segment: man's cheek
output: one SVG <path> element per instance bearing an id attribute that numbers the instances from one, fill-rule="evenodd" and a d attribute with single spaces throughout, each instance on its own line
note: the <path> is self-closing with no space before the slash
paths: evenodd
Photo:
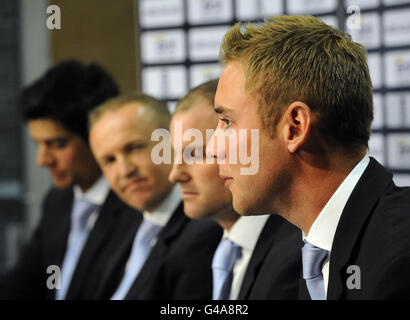
<path id="1" fill-rule="evenodd" d="M 60 157 L 59 156 L 60 162 L 60 164 L 66 168 L 74 167 L 76 163 L 77 164 L 81 164 L 83 160 L 82 159 L 81 155 L 71 151 L 67 151 L 67 152 L 62 153 Z"/>
<path id="2" fill-rule="evenodd" d="M 104 175 L 108 181 L 112 188 L 118 191 L 119 191 L 119 180 L 120 179 L 116 178 L 115 173 L 110 171 L 111 170 L 102 169 Z"/>

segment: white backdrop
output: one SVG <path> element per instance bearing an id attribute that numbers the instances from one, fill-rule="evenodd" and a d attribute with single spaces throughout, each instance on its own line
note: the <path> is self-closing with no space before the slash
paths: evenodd
<path id="1" fill-rule="evenodd" d="M 221 71 L 218 61 L 219 46 L 222 38 L 227 29 L 238 21 L 244 22 L 248 21 L 257 22 L 268 16 L 286 14 L 312 14 L 318 16 L 327 23 L 351 34 L 354 40 L 365 45 L 368 50 L 368 62 L 374 89 L 374 119 L 370 144 L 370 154 L 394 172 L 396 183 L 400 185 L 410 185 L 410 0 L 243 0 L 137 0 L 139 4 L 139 18 L 142 72 L 142 88 L 144 92 L 166 100 L 172 112 L 178 100 L 191 88 L 205 81 L 218 77 Z M 352 4 L 359 8 L 361 17 L 360 29 L 349 28 L 347 10 Z"/>

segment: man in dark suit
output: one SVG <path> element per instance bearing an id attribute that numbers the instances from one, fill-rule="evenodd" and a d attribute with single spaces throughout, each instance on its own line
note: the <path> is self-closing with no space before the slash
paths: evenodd
<path id="1" fill-rule="evenodd" d="M 215 147 L 216 135 L 212 137 L 209 151 L 219 162 L 220 174 L 233 196 L 233 208 L 243 216 L 276 212 L 303 231 L 301 236 L 305 243 L 302 250 L 303 273 L 301 297 L 316 299 L 382 299 L 410 297 L 410 279 L 407 275 L 410 268 L 410 236 L 408 231 L 410 223 L 410 191 L 406 188 L 397 188 L 392 181 L 392 176 L 375 160 L 367 155 L 368 143 L 373 116 L 372 87 L 364 47 L 352 41 L 349 36 L 313 17 L 305 16 L 281 16 L 267 20 L 264 24 L 232 27 L 226 34 L 221 45 L 222 61 L 224 68 L 219 81 L 215 101 L 215 110 L 219 116 L 218 128 L 230 136 L 243 132 L 241 143 L 250 149 L 256 144 L 261 151 L 258 155 L 258 170 L 251 175 L 242 174 L 249 164 L 230 163 L 230 149 L 221 144 Z M 259 139 L 255 142 L 250 139 L 252 129 L 257 131 Z"/>
<path id="2" fill-rule="evenodd" d="M 300 267 L 300 260 L 299 249 L 301 238 L 298 229 L 279 216 L 273 215 L 242 217 L 236 213 L 232 207 L 232 195 L 224 186 L 224 182 L 219 176 L 218 164 L 211 159 L 207 158 L 205 153 L 207 130 L 213 130 L 217 124 L 217 117 L 213 109 L 213 103 L 217 86 L 219 80 L 211 80 L 193 89 L 177 104 L 171 123 L 171 131 L 172 141 L 176 154 L 179 145 L 181 159 L 176 158 L 169 178 L 171 182 L 180 184 L 184 205 L 184 212 L 188 217 L 196 219 L 209 219 L 218 222 L 224 230 L 224 236 L 215 253 L 213 260 L 213 299 L 296 299 L 298 290 L 298 271 Z M 232 254 L 236 256 L 225 273 L 220 270 L 219 261 L 226 259 Z M 192 142 L 182 138 L 186 136 L 194 136 L 198 131 L 202 134 Z"/>
<path id="3" fill-rule="evenodd" d="M 94 268 L 94 257 L 104 246 L 109 238 L 117 231 L 116 226 L 124 219 L 129 222 L 124 227 L 132 227 L 136 216 L 134 210 L 122 203 L 110 189 L 91 153 L 88 145 L 87 112 L 109 98 L 118 94 L 118 88 L 111 76 L 97 64 L 84 65 L 76 61 L 66 61 L 50 69 L 43 77 L 24 89 L 21 100 L 24 117 L 28 124 L 30 137 L 37 143 L 37 164 L 48 168 L 54 180 L 55 185 L 48 193 L 43 204 L 43 214 L 31 240 L 25 247 L 15 266 L 0 278 L 0 299 L 77 299 L 82 288 L 87 285 L 87 276 Z"/>
<path id="4" fill-rule="evenodd" d="M 170 143 L 165 138 L 162 142 L 163 149 L 162 156 L 155 138 L 169 126 L 170 114 L 165 103 L 154 98 L 143 94 L 133 94 L 108 101 L 94 110 L 90 115 L 90 144 L 96 159 L 114 191 L 125 203 L 141 212 L 143 216 L 142 222 L 129 237 L 128 242 L 133 246 L 129 251 L 125 245 L 112 241 L 113 255 L 100 255 L 101 267 L 93 276 L 93 281 L 101 283 L 95 293 L 114 300 L 131 299 L 210 299 L 212 290 L 211 258 L 221 235 L 221 230 L 214 222 L 196 221 L 190 220 L 184 215 L 179 188 L 168 181 L 168 176 L 172 167 Z M 119 274 L 120 282 L 114 287 L 105 283 L 104 278 L 124 262 L 122 258 L 122 252 L 128 252 L 129 256 L 125 266 Z"/>
<path id="5" fill-rule="evenodd" d="M 408 272 L 410 261 L 410 236 L 408 231 L 410 227 L 410 192 L 409 188 L 398 188 L 392 180 L 392 174 L 380 165 L 374 158 L 370 157 L 369 164 L 357 184 L 345 206 L 334 237 L 330 257 L 329 280 L 326 299 L 410 299 L 410 282 Z M 301 292 L 299 296 L 302 300 L 310 298 L 305 282 L 301 278 Z"/>

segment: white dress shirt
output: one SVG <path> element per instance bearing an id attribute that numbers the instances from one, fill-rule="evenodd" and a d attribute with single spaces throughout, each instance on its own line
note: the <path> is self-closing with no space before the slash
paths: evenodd
<path id="1" fill-rule="evenodd" d="M 359 180 L 366 168 L 370 160 L 368 154 L 360 161 L 343 181 L 322 210 L 312 225 L 307 235 L 302 231 L 303 240 L 329 252 L 329 258 L 323 265 L 322 270 L 325 287 L 325 292 L 327 292 L 329 277 L 329 273 L 330 257 L 333 241 L 340 218 L 344 208 L 350 196 Z"/>
<path id="2" fill-rule="evenodd" d="M 180 190 L 179 185 L 174 185 L 173 187 L 165 199 L 157 206 L 153 210 L 149 211 L 144 211 L 143 214 L 144 219 L 150 220 L 155 223 L 163 227 L 167 224 L 169 220 L 180 203 L 181 203 L 182 197 Z"/>
<path id="3" fill-rule="evenodd" d="M 174 185 L 170 192 L 164 200 L 154 209 L 150 211 L 143 211 L 143 219 L 149 220 L 158 225 L 164 227 L 168 222 L 171 218 L 174 212 L 177 208 L 180 203 L 181 203 L 182 197 L 180 190 L 179 185 Z M 151 250 L 155 245 L 159 237 L 155 237 L 150 244 Z M 127 269 L 130 261 L 127 261 L 126 269 Z"/>
<path id="4" fill-rule="evenodd" d="M 262 215 L 258 216 L 243 216 L 238 219 L 229 231 L 224 230 L 224 236 L 242 248 L 242 255 L 240 259 L 238 259 L 233 269 L 233 278 L 230 295 L 230 300 L 236 300 L 239 294 L 246 270 L 260 234 L 269 216 L 270 215 Z"/>

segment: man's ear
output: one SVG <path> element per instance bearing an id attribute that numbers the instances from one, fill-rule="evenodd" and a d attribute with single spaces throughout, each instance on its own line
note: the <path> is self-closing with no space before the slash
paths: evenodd
<path id="1" fill-rule="evenodd" d="M 312 124 L 312 114 L 311 110 L 304 102 L 296 101 L 289 105 L 289 106 L 285 112 L 283 119 L 285 122 L 284 124 L 287 131 L 287 135 L 286 140 L 288 150 L 292 153 L 297 152 L 307 141 L 309 137 Z"/>

